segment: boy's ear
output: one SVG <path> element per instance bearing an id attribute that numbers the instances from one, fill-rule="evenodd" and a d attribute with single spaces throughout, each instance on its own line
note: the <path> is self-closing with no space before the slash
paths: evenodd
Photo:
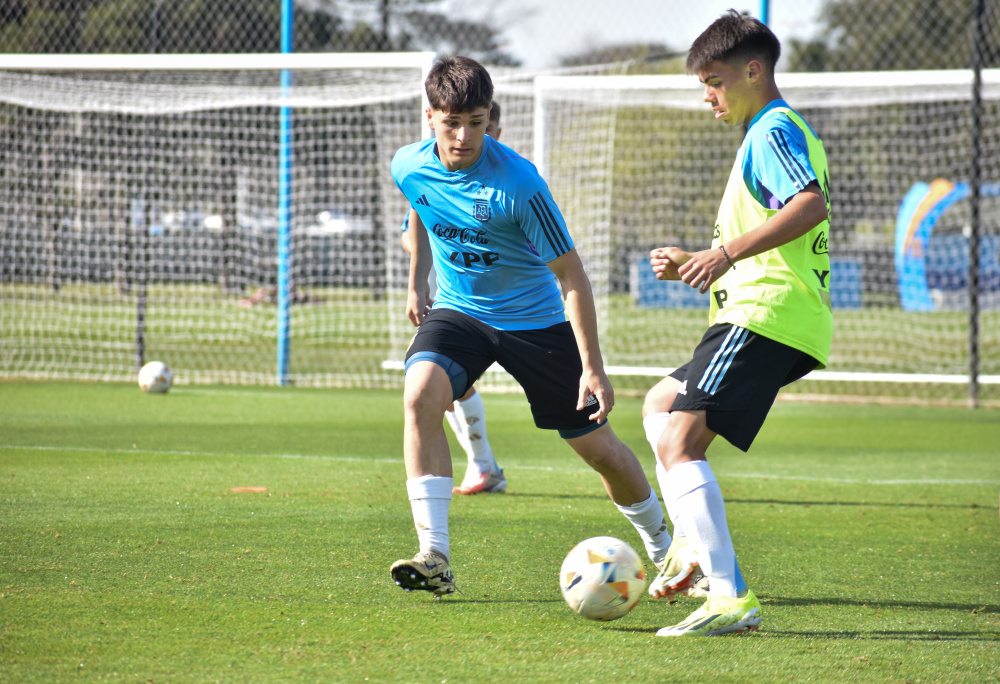
<path id="1" fill-rule="evenodd" d="M 764 71 L 762 63 L 758 60 L 751 60 L 747 63 L 746 67 L 749 79 L 752 81 L 758 80 Z"/>

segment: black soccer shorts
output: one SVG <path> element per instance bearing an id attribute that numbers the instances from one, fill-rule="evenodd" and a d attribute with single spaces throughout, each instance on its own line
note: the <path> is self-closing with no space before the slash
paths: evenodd
<path id="1" fill-rule="evenodd" d="M 744 452 L 750 448 L 775 400 L 780 388 L 802 377 L 820 364 L 816 359 L 801 351 L 740 327 L 729 324 L 717 324 L 709 328 L 696 348 L 692 360 L 669 374 L 682 383 L 670 410 L 706 411 L 707 427 Z"/>
<path id="2" fill-rule="evenodd" d="M 434 309 L 425 318 L 406 353 L 406 367 L 417 360 L 430 360 L 443 367 L 452 379 L 454 399 L 461 397 L 495 361 L 510 373 L 526 393 L 536 427 L 556 430 L 565 439 L 581 436 L 601 426 L 587 418 L 596 411 L 596 402 L 580 411 L 576 410 L 582 366 L 577 344 L 570 324 L 565 322 L 543 329 L 512 331 L 498 330 L 464 313 L 447 309 Z"/>

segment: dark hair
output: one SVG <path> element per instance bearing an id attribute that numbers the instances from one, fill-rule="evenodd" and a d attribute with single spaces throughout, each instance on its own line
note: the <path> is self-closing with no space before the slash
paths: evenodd
<path id="1" fill-rule="evenodd" d="M 490 120 L 499 124 L 501 115 L 501 106 L 497 101 L 493 100 L 491 103 Z"/>
<path id="2" fill-rule="evenodd" d="M 480 63 L 470 58 L 461 56 L 443 57 L 431 67 L 425 82 L 426 93 L 431 108 L 452 113 L 465 112 L 480 108 L 489 108 L 493 94 L 493 85 L 489 73 Z"/>
<path id="3" fill-rule="evenodd" d="M 781 52 L 780 42 L 768 27 L 755 18 L 741 14 L 735 10 L 731 9 L 714 22 L 694 41 L 689 51 L 686 63 L 687 73 L 698 73 L 712 61 L 718 61 L 731 65 L 735 62 L 740 62 L 739 66 L 751 60 L 759 60 L 767 73 L 773 74 Z"/>

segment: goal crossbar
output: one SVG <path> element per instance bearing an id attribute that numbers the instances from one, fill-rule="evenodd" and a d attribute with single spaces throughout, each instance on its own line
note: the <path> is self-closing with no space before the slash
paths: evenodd
<path id="1" fill-rule="evenodd" d="M 347 53 L 250 53 L 236 54 L 226 53 L 190 54 L 0 54 L 0 70 L 57 71 L 67 70 L 78 71 L 267 71 L 284 70 L 416 68 L 426 72 L 434 60 L 435 52 Z"/>

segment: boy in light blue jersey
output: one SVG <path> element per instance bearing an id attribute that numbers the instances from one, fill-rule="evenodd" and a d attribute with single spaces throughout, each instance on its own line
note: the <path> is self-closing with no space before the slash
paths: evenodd
<path id="1" fill-rule="evenodd" d="M 438 294 L 433 307 L 462 311 L 493 327 L 505 330 L 544 328 L 565 321 L 562 300 L 554 275 L 546 264 L 571 250 L 574 244 L 548 189 L 532 164 L 498 141 L 484 137 L 478 160 L 472 166 L 452 172 L 439 162 L 436 138 L 402 148 L 395 156 L 391 166 L 394 179 L 410 200 L 429 237 L 437 276 Z"/>
<path id="2" fill-rule="evenodd" d="M 707 460 L 707 449 L 718 434 L 743 451 L 749 449 L 781 387 L 826 364 L 833 334 L 829 292 L 829 183 L 825 151 L 812 129 L 782 100 L 774 79 L 774 68 L 780 54 L 780 42 L 768 28 L 755 19 L 731 11 L 712 24 L 693 43 L 687 59 L 688 72 L 697 73 L 717 121 L 748 128 L 723 196 L 710 248 L 690 253 L 673 246 L 652 250 L 651 265 L 658 278 L 681 281 L 710 295 L 710 326 L 689 361 L 648 391 L 643 407 L 644 427 L 657 459 L 657 474 L 667 511 L 674 524 L 674 542 L 649 590 L 657 598 L 689 593 L 698 577 L 707 580 L 708 601 L 682 622 L 658 631 L 657 636 L 711 636 L 757 628 L 762 620 L 760 603 L 741 576 L 728 526 L 721 488 Z"/>
<path id="3" fill-rule="evenodd" d="M 461 484 L 453 487 L 453 493 L 466 495 L 504 493 L 507 487 L 507 478 L 495 458 L 488 438 L 485 406 L 482 398 L 473 386 L 468 391 L 451 405 L 445 414 L 447 421 L 467 455 L 467 469 Z M 401 227 L 401 244 L 407 255 L 412 253 L 410 225 L 415 225 L 421 221 L 416 211 L 409 209 Z M 498 141 L 502 130 L 500 124 L 501 108 L 497 101 L 492 101 L 485 135 Z M 431 270 L 429 301 L 436 295 L 436 278 Z"/>
<path id="4" fill-rule="evenodd" d="M 452 56 L 436 63 L 427 76 L 428 120 L 435 138 L 399 149 L 391 164 L 392 177 L 421 219 L 410 227 L 412 248 L 406 314 L 419 329 L 407 353 L 404 392 L 404 453 L 408 492 L 419 544 L 417 557 L 398 561 L 390 569 L 396 584 L 407 590 L 428 590 L 438 597 L 456 590 L 450 563 L 449 507 L 453 489 L 452 464 L 442 419 L 448 405 L 467 391 L 494 361 L 506 369 L 524 389 L 537 427 L 556 430 L 585 462 L 599 473 L 612 500 L 636 528 L 653 563 L 661 562 L 670 543 L 662 510 L 634 454 L 617 437 L 606 420 L 615 398 L 602 364 L 592 289 L 562 216 L 535 167 L 506 146 L 485 136 L 493 89 L 489 74 L 476 60 Z M 428 277 L 432 260 L 437 273 L 438 295 L 428 313 Z"/>

